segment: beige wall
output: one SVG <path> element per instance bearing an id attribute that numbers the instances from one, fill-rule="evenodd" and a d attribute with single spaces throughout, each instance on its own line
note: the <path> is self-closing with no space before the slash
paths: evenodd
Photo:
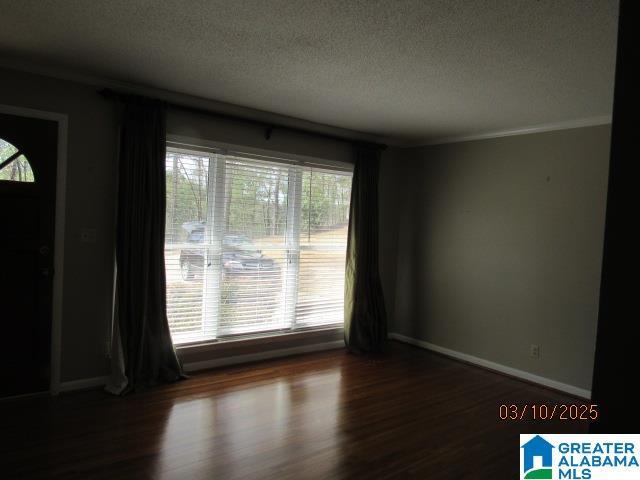
<path id="1" fill-rule="evenodd" d="M 384 280 L 393 307 L 391 331 L 584 389 L 590 389 L 594 353 L 605 212 L 610 130 L 609 125 L 402 150 L 400 158 L 386 157 L 382 172 L 393 172 L 394 185 L 381 190 L 382 200 L 396 207 L 396 216 L 382 210 L 381 219 L 388 246 L 397 243 L 396 277 Z M 541 359 L 530 358 L 530 344 L 541 345 Z M 384 273 L 393 277 L 392 268 Z"/>
<path id="2" fill-rule="evenodd" d="M 115 105 L 96 94 L 97 87 L 74 82 L 0 68 L 0 104 L 23 107 L 68 114 L 69 120 L 68 142 L 64 280 L 62 336 L 61 381 L 67 381 L 102 376 L 108 373 L 109 363 L 106 355 L 112 309 L 117 175 L 116 166 L 117 119 Z M 312 136 L 275 130 L 271 140 L 265 140 L 263 129 L 236 122 L 220 121 L 201 115 L 170 113 L 168 117 L 168 133 L 301 155 L 344 161 L 352 160 L 352 148 L 349 143 L 327 140 Z M 310 129 L 309 123 L 260 112 L 255 113 L 233 107 L 233 113 Z M 165 92 L 163 99 L 217 109 L 220 105 L 191 97 Z M 96 228 L 97 240 L 95 244 L 80 243 L 80 231 L 82 227 Z M 291 347 L 285 340 L 264 344 L 264 349 Z M 207 356 L 198 351 L 196 355 L 186 354 L 185 361 L 201 361 Z M 323 342 L 342 337 L 341 331 L 316 338 Z M 349 136 L 358 134 L 329 127 L 318 129 Z"/>

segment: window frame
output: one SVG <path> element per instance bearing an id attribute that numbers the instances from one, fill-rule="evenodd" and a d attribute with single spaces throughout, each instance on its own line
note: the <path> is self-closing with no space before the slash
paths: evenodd
<path id="1" fill-rule="evenodd" d="M 8 179 L 0 178 L 0 182 L 7 182 L 13 184 L 21 184 L 33 185 L 37 183 L 37 178 L 35 170 L 29 159 L 24 151 L 4 138 L 0 138 L 0 141 L 16 150 L 6 158 L 0 158 L 0 173 L 12 165 L 19 164 L 19 162 L 24 161 L 29 171 L 25 171 L 25 176 L 31 176 L 31 179 Z"/>
<path id="2" fill-rule="evenodd" d="M 293 264 L 296 271 L 294 285 L 287 285 L 286 296 L 296 298 L 299 281 L 300 251 L 299 225 L 302 208 L 296 208 L 300 204 L 295 197 L 301 195 L 302 183 L 302 171 L 296 167 L 311 167 L 319 171 L 353 173 L 354 164 L 341 161 L 242 146 L 221 142 L 216 142 L 168 134 L 166 144 L 166 151 L 199 156 L 204 154 L 237 156 L 245 159 L 290 165 L 289 172 L 289 179 L 294 178 L 294 189 L 290 184 L 287 193 L 288 200 L 287 209 L 294 210 L 292 224 L 288 225 L 285 237 L 286 250 L 296 250 L 298 254 L 288 258 L 289 265 Z M 290 327 L 246 333 L 233 333 L 218 335 L 218 326 L 215 326 L 215 338 L 206 338 L 177 342 L 174 338 L 175 348 L 179 350 L 189 349 L 212 348 L 221 344 L 259 341 L 273 337 L 287 336 L 293 339 L 302 339 L 331 332 L 343 332 L 344 324 L 331 324 L 314 326 L 296 325 L 296 310 L 291 308 L 289 323 Z M 212 161 L 210 156 L 207 193 L 216 196 L 224 195 L 225 162 Z M 208 220 L 207 225 L 212 225 L 210 235 L 222 243 L 223 233 Z M 221 208 L 224 203 L 216 197 L 214 209 L 207 209 L 207 218 L 211 212 Z M 203 305 L 205 300 L 205 285 L 203 285 Z M 211 175 L 214 168 L 215 176 Z M 209 181 L 215 177 L 215 182 Z M 217 275 L 218 281 L 221 275 Z"/>

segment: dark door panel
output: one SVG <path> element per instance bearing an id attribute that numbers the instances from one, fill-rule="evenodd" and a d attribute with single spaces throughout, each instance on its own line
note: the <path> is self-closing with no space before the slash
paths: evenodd
<path id="1" fill-rule="evenodd" d="M 53 270 L 53 252 L 57 150 L 57 124 L 51 121 L 0 114 L 0 319 L 4 341 L 0 353 L 0 370 L 2 374 L 0 385 L 0 397 L 27 394 L 49 390 L 50 376 Z"/>

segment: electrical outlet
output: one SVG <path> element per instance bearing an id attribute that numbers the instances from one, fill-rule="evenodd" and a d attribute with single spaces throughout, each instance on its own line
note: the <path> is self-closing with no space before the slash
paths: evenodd
<path id="1" fill-rule="evenodd" d="M 534 359 L 539 359 L 540 357 L 540 346 L 538 345 L 532 344 L 530 347 L 530 357 Z"/>

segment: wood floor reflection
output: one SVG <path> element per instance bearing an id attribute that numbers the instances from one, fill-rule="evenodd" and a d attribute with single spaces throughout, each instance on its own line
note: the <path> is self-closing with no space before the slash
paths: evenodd
<path id="1" fill-rule="evenodd" d="M 0 466 L 1 478 L 120 479 L 391 479 L 402 478 L 447 479 L 510 479 L 518 476 L 518 433 L 585 432 L 588 426 L 579 422 L 537 421 L 501 421 L 498 416 L 500 403 L 576 403 L 576 399 L 411 347 L 392 342 L 386 355 L 372 359 L 354 356 L 338 350 L 198 373 L 188 380 L 124 398 L 111 397 L 98 391 L 69 394 L 50 399 L 2 402 Z"/>

